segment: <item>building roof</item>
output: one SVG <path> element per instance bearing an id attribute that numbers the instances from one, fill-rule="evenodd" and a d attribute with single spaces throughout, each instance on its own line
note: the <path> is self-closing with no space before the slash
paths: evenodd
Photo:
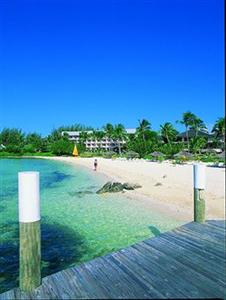
<path id="1" fill-rule="evenodd" d="M 127 128 L 129 129 L 125 129 L 128 134 L 135 134 L 136 130 L 137 129 L 131 128 Z"/>
<path id="2" fill-rule="evenodd" d="M 93 132 L 94 131 L 91 130 L 87 131 L 62 131 L 62 136 L 63 136 L 65 132 L 69 137 L 75 137 L 73 136 L 79 137 L 79 136 L 81 132 L 85 132 L 89 134 Z M 136 130 L 137 129 L 129 128 L 127 129 L 125 129 L 128 134 L 135 134 Z"/>
<path id="3" fill-rule="evenodd" d="M 66 134 L 65 133 L 70 137 L 75 136 L 79 136 L 81 132 L 84 132 L 89 133 L 87 134 L 94 132 L 92 131 L 62 131 L 62 135 Z"/>
<path id="4" fill-rule="evenodd" d="M 199 130 L 198 132 L 198 136 L 207 137 L 212 137 L 212 135 L 208 133 L 209 132 L 203 130 Z M 194 129 L 190 129 L 189 128 L 188 133 L 189 138 L 192 138 L 196 136 L 196 131 Z M 176 136 L 180 138 L 185 138 L 187 137 L 187 133 L 185 132 L 183 132 L 179 134 Z"/>

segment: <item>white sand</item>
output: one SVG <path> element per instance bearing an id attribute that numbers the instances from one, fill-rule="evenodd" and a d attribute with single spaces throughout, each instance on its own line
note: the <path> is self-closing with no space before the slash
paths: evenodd
<path id="1" fill-rule="evenodd" d="M 172 215 L 179 220 L 189 221 L 193 220 L 193 176 L 191 164 L 181 165 L 173 165 L 167 162 L 159 163 L 145 161 L 141 160 L 133 161 L 126 161 L 98 158 L 98 170 L 94 175 L 103 174 L 107 176 L 106 181 L 110 179 L 115 181 L 137 183 L 143 187 L 134 191 L 129 191 L 125 193 L 131 200 L 141 201 L 147 205 L 147 209 L 153 209 L 158 210 L 166 214 Z M 206 199 L 206 219 L 225 219 L 225 168 L 220 168 L 206 167 L 206 189 L 205 193 Z M 54 159 L 70 163 L 74 165 L 80 165 L 92 170 L 94 158 L 55 157 Z"/>

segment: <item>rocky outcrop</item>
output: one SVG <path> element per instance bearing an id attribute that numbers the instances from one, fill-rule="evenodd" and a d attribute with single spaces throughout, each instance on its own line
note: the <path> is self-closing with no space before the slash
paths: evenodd
<path id="1" fill-rule="evenodd" d="M 127 183 L 113 182 L 107 182 L 103 187 L 96 192 L 97 194 L 110 193 L 121 192 L 125 190 L 133 190 L 142 187 L 138 184 Z"/>

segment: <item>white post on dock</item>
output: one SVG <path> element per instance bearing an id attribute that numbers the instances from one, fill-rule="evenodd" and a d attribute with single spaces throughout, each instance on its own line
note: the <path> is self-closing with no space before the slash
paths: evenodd
<path id="1" fill-rule="evenodd" d="M 201 164 L 195 164 L 197 165 L 193 165 L 193 175 L 194 181 L 193 179 L 194 185 L 194 220 L 195 222 L 204 223 L 205 221 L 205 205 L 204 192 L 206 185 L 206 166 Z"/>
<path id="2" fill-rule="evenodd" d="M 18 183 L 19 205 L 19 230 L 20 240 L 19 261 L 19 283 L 20 289 L 26 292 L 32 291 L 34 288 L 38 287 L 41 283 L 41 248 L 40 225 L 40 197 L 39 176 L 39 172 L 18 172 Z"/>

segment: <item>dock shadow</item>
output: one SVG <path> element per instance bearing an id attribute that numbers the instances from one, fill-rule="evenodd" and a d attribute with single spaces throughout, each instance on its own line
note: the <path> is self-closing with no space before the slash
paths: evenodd
<path id="1" fill-rule="evenodd" d="M 80 261 L 81 257 L 87 252 L 87 247 L 85 239 L 77 232 L 66 226 L 44 222 L 41 225 L 41 258 L 42 278 L 46 276 L 64 269 Z M 19 285 L 19 234 L 18 223 L 14 222 L 11 222 L 0 227 L 2 233 L 7 234 L 7 240 L 3 240 L 0 244 L 0 294 Z"/>
<path id="2" fill-rule="evenodd" d="M 42 239 L 42 243 L 41 247 L 42 251 L 42 276 L 46 276 L 64 269 L 68 267 L 72 264 L 79 262 L 81 258 L 87 251 L 87 247 L 85 239 L 77 232 L 66 226 L 58 224 L 54 224 L 44 223 L 41 227 Z"/>
<path id="3" fill-rule="evenodd" d="M 156 236 L 160 235 L 161 233 L 159 229 L 154 226 L 151 225 L 149 226 L 148 227 L 153 235 Z"/>

